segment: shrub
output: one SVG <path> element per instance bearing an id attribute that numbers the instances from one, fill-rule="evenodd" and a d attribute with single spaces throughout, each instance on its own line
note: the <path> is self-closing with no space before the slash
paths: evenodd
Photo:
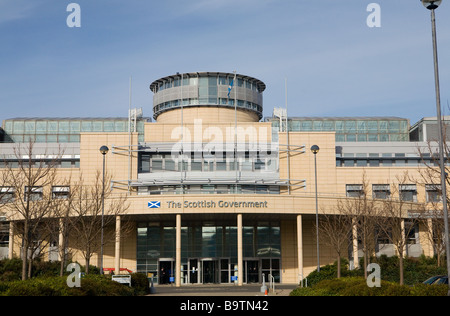
<path id="1" fill-rule="evenodd" d="M 131 283 L 132 287 L 135 292 L 136 295 L 144 295 L 149 293 L 150 291 L 149 283 L 148 279 L 146 275 L 142 273 L 134 273 L 132 274 L 131 275 Z"/>
<path id="2" fill-rule="evenodd" d="M 432 285 L 418 284 L 413 286 L 400 285 L 396 283 L 381 280 L 381 287 L 368 287 L 364 278 L 340 278 L 342 279 L 326 280 L 322 281 L 311 287 L 305 288 L 298 288 L 291 292 L 289 296 L 447 296 L 448 285 Z"/>

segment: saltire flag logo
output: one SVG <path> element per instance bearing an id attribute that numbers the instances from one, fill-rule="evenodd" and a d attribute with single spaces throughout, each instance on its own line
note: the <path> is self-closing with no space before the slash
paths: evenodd
<path id="1" fill-rule="evenodd" d="M 232 79 L 228 88 L 228 99 L 230 97 L 230 93 L 234 84 L 234 79 Z"/>
<path id="2" fill-rule="evenodd" d="M 149 202 L 148 203 L 148 208 L 160 208 L 161 204 L 161 202 L 159 201 L 151 201 Z"/>

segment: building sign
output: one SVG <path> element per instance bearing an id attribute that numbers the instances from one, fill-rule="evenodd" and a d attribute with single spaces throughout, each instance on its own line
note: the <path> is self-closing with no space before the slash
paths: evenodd
<path id="1" fill-rule="evenodd" d="M 217 201 L 211 200 L 202 200 L 192 201 L 186 200 L 182 202 L 176 201 L 166 201 L 167 208 L 171 209 L 186 208 L 184 209 L 201 208 L 268 208 L 268 202 L 263 200 L 261 201 L 225 201 L 221 200 Z M 161 201 L 153 201 L 148 203 L 148 208 L 161 208 Z"/>

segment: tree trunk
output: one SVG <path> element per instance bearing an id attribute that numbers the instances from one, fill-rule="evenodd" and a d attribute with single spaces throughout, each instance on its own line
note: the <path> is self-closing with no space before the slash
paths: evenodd
<path id="1" fill-rule="evenodd" d="M 341 276 L 341 265 L 340 256 L 339 254 L 337 261 L 337 278 L 340 278 Z"/>

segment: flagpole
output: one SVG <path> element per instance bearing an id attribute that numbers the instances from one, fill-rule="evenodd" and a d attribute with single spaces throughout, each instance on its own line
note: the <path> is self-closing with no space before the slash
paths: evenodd
<path id="1" fill-rule="evenodd" d="M 235 98 L 234 97 L 235 117 L 235 143 L 235 153 L 234 157 L 235 161 L 235 178 L 236 176 L 235 183 L 235 194 L 237 194 L 238 190 L 238 167 L 239 167 L 237 159 L 237 91 L 236 75 L 236 71 L 234 71 L 234 74 L 233 85 L 236 85 L 236 87 L 234 92 Z"/>

